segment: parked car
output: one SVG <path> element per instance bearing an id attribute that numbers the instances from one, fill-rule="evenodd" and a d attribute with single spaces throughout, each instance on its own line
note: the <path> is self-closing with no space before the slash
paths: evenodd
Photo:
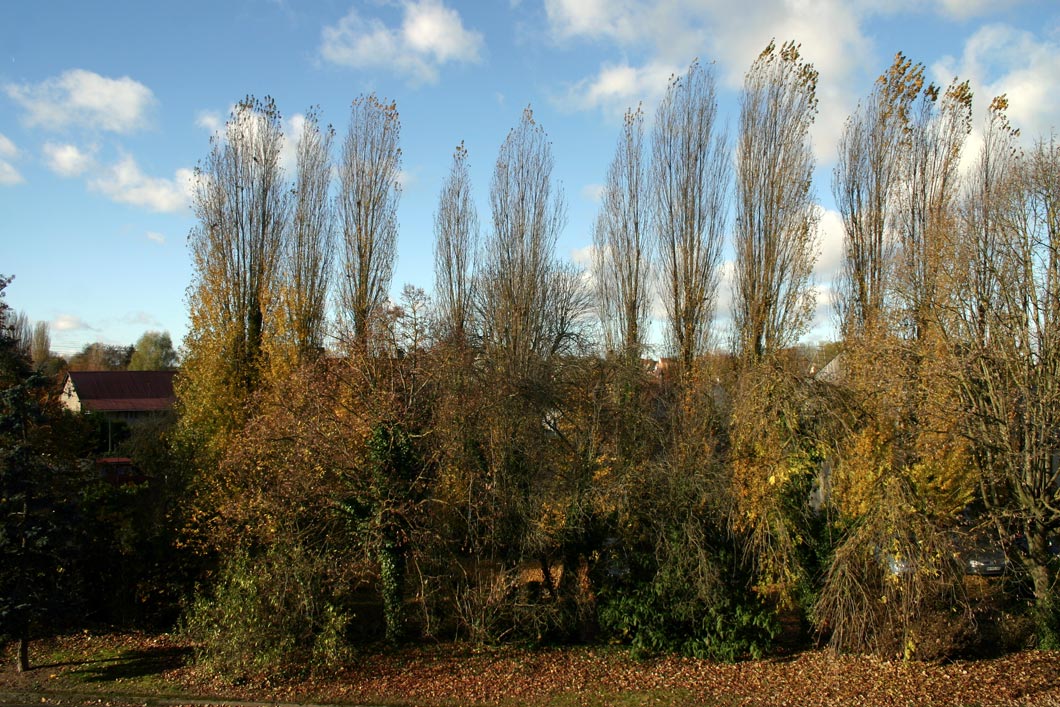
<path id="1" fill-rule="evenodd" d="M 1008 567 L 1008 558 L 1004 549 L 999 543 L 995 544 L 984 543 L 975 545 L 960 552 L 961 559 L 964 563 L 966 574 L 982 576 L 995 576 L 1004 574 Z"/>

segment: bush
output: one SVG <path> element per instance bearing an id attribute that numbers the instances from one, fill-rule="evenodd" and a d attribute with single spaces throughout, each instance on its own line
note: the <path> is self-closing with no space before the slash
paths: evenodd
<path id="1" fill-rule="evenodd" d="M 1039 599 L 1035 605 L 1033 613 L 1033 618 L 1035 622 L 1037 642 L 1037 647 L 1042 650 L 1060 650 L 1060 603 L 1054 598 L 1047 599 Z"/>
<path id="2" fill-rule="evenodd" d="M 665 590 L 651 582 L 608 600 L 601 608 L 600 617 L 604 629 L 614 637 L 628 641 L 635 655 L 641 657 L 659 653 L 677 652 L 691 657 L 722 660 L 730 662 L 749 657 L 757 659 L 765 655 L 779 631 L 775 615 L 754 598 L 741 603 L 722 595 L 715 604 L 702 604 L 667 595 Z"/>
<path id="3" fill-rule="evenodd" d="M 347 655 L 346 630 L 350 620 L 334 597 L 329 597 L 323 582 L 324 572 L 321 560 L 297 548 L 273 548 L 258 558 L 244 551 L 238 551 L 223 565 L 212 593 L 199 595 L 190 606 L 185 622 L 184 633 L 198 645 L 197 659 L 223 677 L 233 680 L 283 677 L 338 665 Z"/>
<path id="4" fill-rule="evenodd" d="M 733 548 L 724 545 L 713 547 L 697 543 L 692 547 L 686 534 L 673 533 L 660 560 L 653 556 L 642 556 L 624 579 L 602 588 L 600 598 L 600 624 L 605 634 L 630 645 L 635 654 L 643 656 L 655 653 L 677 652 L 692 657 L 733 661 L 748 657 L 757 659 L 766 654 L 779 633 L 779 623 L 774 609 L 749 590 L 751 576 L 735 559 Z M 725 536 L 719 532 L 713 538 Z"/>

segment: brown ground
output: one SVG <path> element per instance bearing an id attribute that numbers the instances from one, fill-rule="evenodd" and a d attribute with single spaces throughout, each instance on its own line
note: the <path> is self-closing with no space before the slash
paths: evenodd
<path id="1" fill-rule="evenodd" d="M 14 672 L 12 646 L 6 646 L 0 677 L 0 705 L 25 695 L 28 702 L 115 704 L 158 703 L 160 699 L 192 698 L 352 704 L 426 705 L 707 705 L 1060 705 L 1060 653 L 1026 651 L 995 659 L 943 664 L 891 661 L 835 655 L 826 651 L 806 651 L 789 658 L 727 664 L 672 657 L 637 662 L 621 649 L 603 647 L 536 650 L 509 648 L 476 649 L 465 645 L 433 645 L 356 658 L 343 671 L 284 684 L 228 685 L 189 665 L 189 648 L 168 636 L 120 635 L 96 636 L 79 635 L 34 643 L 31 655 L 38 667 L 23 675 Z"/>

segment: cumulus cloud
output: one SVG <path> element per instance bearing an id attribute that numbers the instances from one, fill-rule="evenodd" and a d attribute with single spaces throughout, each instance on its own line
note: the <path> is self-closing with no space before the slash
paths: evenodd
<path id="1" fill-rule="evenodd" d="M 11 140 L 4 135 L 0 133 L 0 186 L 11 186 L 24 182 L 23 177 L 9 160 L 13 160 L 18 157 L 19 151 Z"/>
<path id="2" fill-rule="evenodd" d="M 728 0 L 546 0 L 546 11 L 552 38 L 560 43 L 578 39 L 612 42 L 622 48 L 646 53 L 649 58 L 640 64 L 604 65 L 597 73 L 569 87 L 566 102 L 580 110 L 632 105 L 641 100 L 651 103 L 664 92 L 670 74 L 683 72 L 692 58 L 717 62 L 719 81 L 725 86 L 738 90 L 748 69 L 772 36 L 778 44 L 790 39 L 803 44 L 802 55 L 820 71 L 818 90 L 820 109 L 812 134 L 819 161 L 831 159 L 846 116 L 856 100 L 851 90 L 863 72 L 873 70 L 871 43 L 860 29 L 868 11 L 846 0 L 819 0 L 813 3 L 772 0 L 746 4 L 736 13 Z"/>
<path id="3" fill-rule="evenodd" d="M 575 110 L 599 109 L 614 116 L 620 116 L 629 108 L 644 100 L 654 103 L 666 89 L 670 77 L 682 70 L 676 65 L 654 62 L 640 67 L 631 66 L 627 63 L 604 65 L 596 75 L 585 78 L 567 87 L 565 94 L 556 101 L 560 106 Z"/>
<path id="4" fill-rule="evenodd" d="M 128 133 L 144 128 L 148 122 L 149 113 L 156 101 L 152 92 L 149 88 L 129 77 L 109 78 L 90 71 L 73 69 L 37 84 L 5 84 L 4 92 L 24 110 L 23 120 L 27 125 L 55 129 L 77 126 L 119 133 Z"/>
<path id="5" fill-rule="evenodd" d="M 107 167 L 89 181 L 89 187 L 116 202 L 129 204 L 146 208 L 158 212 L 175 212 L 187 207 L 193 188 L 194 172 L 189 169 L 178 169 L 172 179 L 151 177 L 144 174 L 133 157 L 127 155 L 114 164 Z"/>
<path id="6" fill-rule="evenodd" d="M 377 18 L 364 18 L 355 7 L 335 25 L 322 29 L 321 57 L 331 63 L 356 69 L 387 69 L 406 76 L 412 83 L 434 83 L 438 81 L 440 67 L 450 62 L 473 63 L 480 61 L 484 40 L 480 32 L 466 29 L 458 12 L 446 6 L 439 0 L 405 0 L 401 5 L 403 17 L 400 26 L 389 27 Z"/>
<path id="7" fill-rule="evenodd" d="M 819 282 L 831 282 L 836 276 L 843 261 L 844 251 L 845 228 L 841 215 L 838 211 L 830 209 L 820 209 L 817 231 L 818 256 L 814 270 L 814 277 Z"/>
<path id="8" fill-rule="evenodd" d="M 595 247 L 591 244 L 581 248 L 571 249 L 570 256 L 572 262 L 581 268 L 590 269 L 593 267 L 595 260 Z"/>
<path id="9" fill-rule="evenodd" d="M 990 14 L 1002 14 L 1014 6 L 1020 4 L 1020 0 L 937 0 L 937 8 L 943 14 L 957 20 L 965 20 Z"/>
<path id="10" fill-rule="evenodd" d="M 195 124 L 199 127 L 206 130 L 212 134 L 222 131 L 224 127 L 224 120 L 219 112 L 203 110 L 197 114 Z"/>
<path id="11" fill-rule="evenodd" d="M 160 233 L 152 231 L 150 231 L 145 234 L 147 239 L 164 246 L 166 239 L 164 235 Z"/>
<path id="12" fill-rule="evenodd" d="M 1060 113 L 1060 43 L 1037 38 L 1033 33 L 1016 29 L 1004 24 L 991 24 L 980 28 L 966 41 L 961 58 L 946 57 L 932 67 L 937 82 L 948 83 L 954 75 L 970 80 L 979 110 L 985 110 L 992 96 L 1007 94 L 1009 101 L 1008 115 L 1012 123 L 1032 139 L 1052 132 L 1057 126 L 1057 117 Z"/>
<path id="13" fill-rule="evenodd" d="M 58 175 L 65 177 L 78 177 L 94 166 L 94 158 L 95 148 L 82 149 L 72 144 L 62 144 L 49 142 L 44 144 L 42 148 L 47 166 Z"/>
<path id="14" fill-rule="evenodd" d="M 24 178 L 12 164 L 0 159 L 0 186 L 13 186 L 24 182 Z"/>
<path id="15" fill-rule="evenodd" d="M 304 114 L 297 113 L 283 120 L 279 159 L 280 167 L 290 176 L 294 175 L 297 167 L 297 158 L 298 146 L 305 126 L 306 118 Z M 228 109 L 229 119 L 240 125 L 257 139 L 265 125 L 265 117 L 260 113 L 234 104 Z M 195 124 L 199 127 L 212 133 L 215 137 L 223 142 L 227 140 L 228 122 L 216 111 L 203 110 L 198 113 Z"/>
<path id="16" fill-rule="evenodd" d="M 412 168 L 399 170 L 395 177 L 398 186 L 402 191 L 406 192 L 417 187 L 420 182 L 421 166 L 415 166 Z"/>
<path id="17" fill-rule="evenodd" d="M 60 332 L 75 331 L 79 330 L 98 331 L 96 327 L 91 326 L 78 316 L 67 314 L 60 314 L 49 324 L 54 331 Z"/>
<path id="18" fill-rule="evenodd" d="M 601 184 L 597 184 L 596 183 L 584 185 L 580 191 L 582 198 L 593 203 L 597 203 L 601 201 L 605 187 Z"/>
<path id="19" fill-rule="evenodd" d="M 806 334 L 812 339 L 830 340 L 835 338 L 835 311 L 836 293 L 835 286 L 844 257 L 845 228 L 840 212 L 830 209 L 820 209 L 817 234 L 819 252 L 813 275 L 815 286 L 816 307 Z"/>
<path id="20" fill-rule="evenodd" d="M 0 133 L 0 158 L 8 159 L 12 159 L 18 156 L 19 151 L 12 141 L 4 135 Z"/>
<path id="21" fill-rule="evenodd" d="M 296 114 L 284 120 L 284 135 L 280 155 L 280 164 L 287 174 L 292 176 L 296 174 L 297 168 L 297 158 L 298 148 L 305 126 L 306 119 L 304 114 Z"/>
<path id="22" fill-rule="evenodd" d="M 634 1 L 628 0 L 546 0 L 545 5 L 546 13 L 553 32 L 556 36 L 563 39 L 582 36 L 630 41 L 635 40 L 639 34 L 637 22 L 638 16 L 646 13 L 649 9 Z"/>

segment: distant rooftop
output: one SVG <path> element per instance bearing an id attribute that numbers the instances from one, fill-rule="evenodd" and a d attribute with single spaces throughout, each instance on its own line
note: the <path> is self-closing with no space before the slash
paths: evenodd
<path id="1" fill-rule="evenodd" d="M 176 400 L 173 388 L 174 371 L 70 371 L 64 388 L 62 401 L 69 408 L 75 411 L 126 413 L 137 412 L 159 412 L 171 409 Z"/>

